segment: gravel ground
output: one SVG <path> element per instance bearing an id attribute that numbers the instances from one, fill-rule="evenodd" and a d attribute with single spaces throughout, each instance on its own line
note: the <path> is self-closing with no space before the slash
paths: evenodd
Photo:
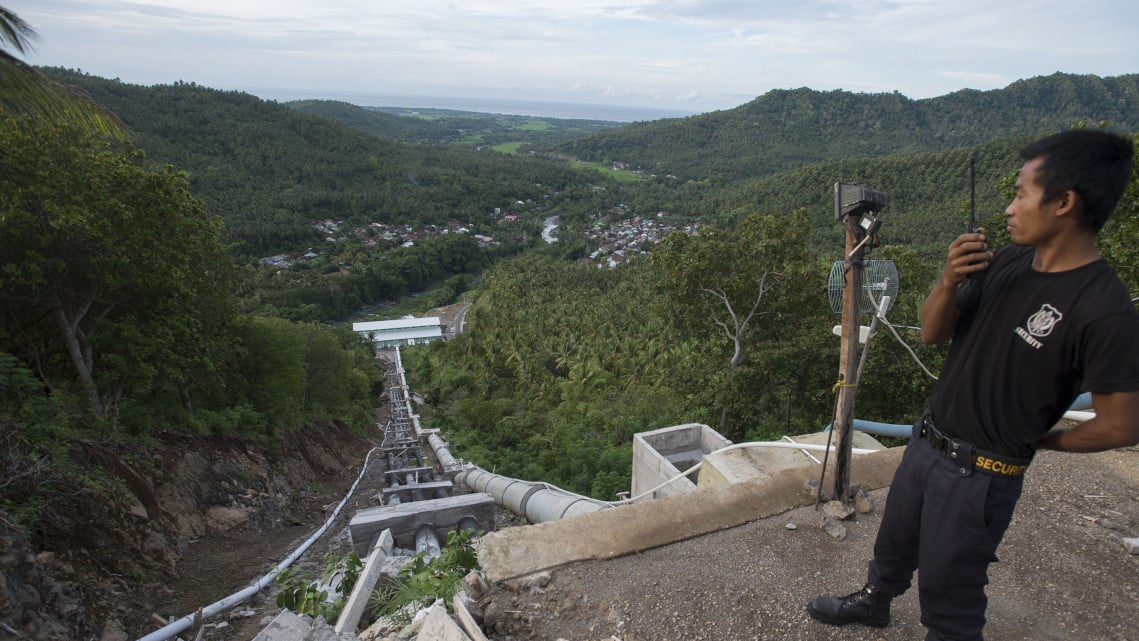
<path id="1" fill-rule="evenodd" d="M 817 623 L 806 614 L 805 604 L 817 595 L 848 593 L 862 586 L 887 489 L 871 493 L 875 510 L 848 523 L 846 540 L 834 540 L 818 527 L 822 517 L 812 508 L 801 508 L 782 515 L 618 559 L 577 564 L 552 572 L 547 585 L 544 578 L 511 588 L 501 587 L 485 599 L 491 637 L 497 641 L 532 639 L 599 641 L 736 640 L 816 640 L 863 639 L 893 641 L 924 639 L 915 589 L 895 600 L 892 624 L 883 630 L 851 625 L 841 629 Z M 1139 448 L 1089 455 L 1042 452 L 1028 474 L 1025 492 L 991 573 L 988 641 L 1037 640 L 1085 640 L 1139 641 L 1139 556 L 1129 554 L 1121 539 L 1139 536 Z"/>

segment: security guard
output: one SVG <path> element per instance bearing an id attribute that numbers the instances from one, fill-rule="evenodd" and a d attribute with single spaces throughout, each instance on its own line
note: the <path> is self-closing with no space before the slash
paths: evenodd
<path id="1" fill-rule="evenodd" d="M 919 597 L 927 641 L 981 641 L 985 621 L 987 572 L 1020 497 L 1025 472 L 1038 448 L 1087 453 L 1139 444 L 1139 317 L 1126 288 L 1096 250 L 1095 238 L 1120 200 L 1131 174 L 1133 143 L 1127 138 L 1102 130 L 1074 129 L 1042 139 L 1024 148 L 1015 197 L 1004 213 L 1013 245 L 990 252 L 983 230 L 963 234 L 950 244 L 944 271 L 921 309 L 923 343 L 953 340 L 929 407 L 914 425 L 913 436 L 891 485 L 864 588 L 845 597 L 818 597 L 806 606 L 812 618 L 834 625 L 857 623 L 883 628 L 890 622 L 890 600 L 909 589 L 914 571 L 919 569 Z M 1073 428 L 1050 431 L 1080 391 L 1091 391 L 1096 417 Z"/>

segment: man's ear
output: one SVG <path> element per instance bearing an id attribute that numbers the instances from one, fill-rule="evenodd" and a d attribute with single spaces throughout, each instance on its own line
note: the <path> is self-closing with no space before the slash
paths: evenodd
<path id="1" fill-rule="evenodd" d="M 1079 204 L 1079 195 L 1073 190 L 1068 190 L 1058 195 L 1055 199 L 1057 207 L 1055 214 L 1058 216 L 1066 216 L 1071 215 L 1076 211 Z"/>

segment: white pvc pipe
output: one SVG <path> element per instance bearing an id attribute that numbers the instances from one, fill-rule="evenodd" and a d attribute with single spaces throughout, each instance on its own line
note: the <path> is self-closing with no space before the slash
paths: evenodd
<path id="1" fill-rule="evenodd" d="M 293 553 L 267 574 L 254 581 L 251 585 L 200 610 L 202 621 L 250 598 L 273 583 L 276 578 L 316 542 L 332 524 L 356 489 L 367 469 L 370 458 L 379 448 L 374 448 L 368 452 L 360 473 L 346 495 L 340 502 L 323 525 Z M 171 622 L 160 629 L 141 637 L 136 641 L 165 641 L 190 628 L 194 623 L 197 612 Z"/>
<path id="2" fill-rule="evenodd" d="M 823 463 L 818 458 L 808 452 L 804 450 L 802 453 L 815 463 L 819 464 Z M 782 440 L 792 443 L 797 443 L 790 436 L 784 435 Z"/>

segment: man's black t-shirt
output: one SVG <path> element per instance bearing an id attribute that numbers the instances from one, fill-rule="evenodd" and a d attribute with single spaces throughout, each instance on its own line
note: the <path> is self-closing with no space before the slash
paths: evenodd
<path id="1" fill-rule="evenodd" d="M 1081 391 L 1108 393 L 1139 390 L 1139 317 L 1125 287 L 1103 259 L 1067 272 L 1036 272 L 1031 265 L 1036 251 L 1030 247 L 1009 246 L 997 250 L 982 279 L 965 282 L 961 287 L 980 287 L 979 293 L 963 306 L 947 358 L 933 392 L 932 407 L 938 424 L 948 433 L 992 452 L 1030 459 L 1043 435 L 1056 423 Z"/>

